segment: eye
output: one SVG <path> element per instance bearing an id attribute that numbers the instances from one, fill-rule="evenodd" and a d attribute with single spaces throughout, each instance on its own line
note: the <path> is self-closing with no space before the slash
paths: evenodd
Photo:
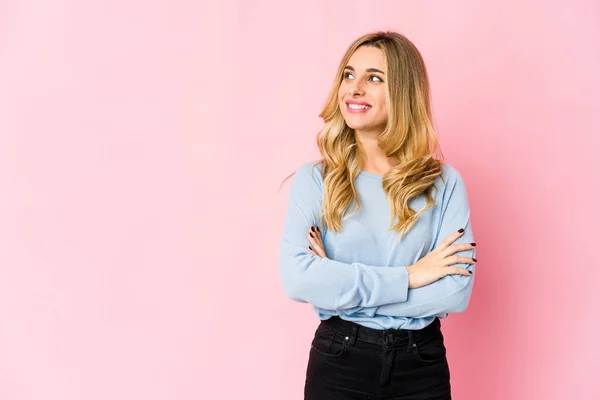
<path id="1" fill-rule="evenodd" d="M 379 83 L 382 83 L 383 81 L 379 76 L 375 75 L 370 75 L 368 78 L 368 80 Z M 355 78 L 353 74 L 350 72 L 344 72 L 343 74 L 343 78 L 346 79 L 353 79 Z"/>

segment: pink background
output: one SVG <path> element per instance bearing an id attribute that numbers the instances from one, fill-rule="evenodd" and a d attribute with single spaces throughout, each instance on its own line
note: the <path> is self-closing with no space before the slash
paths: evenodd
<path id="1" fill-rule="evenodd" d="M 308 305 L 287 300 L 280 285 L 276 253 L 289 184 L 277 193 L 280 182 L 301 163 L 318 157 L 314 139 L 321 124 L 318 115 L 344 50 L 359 35 L 377 29 L 394 29 L 406 34 L 423 52 L 431 77 L 435 121 L 446 160 L 460 171 L 468 187 L 478 251 L 478 275 L 469 309 L 443 321 L 455 399 L 471 400 L 544 399 L 600 399 L 598 212 L 599 178 L 600 3 L 596 1 L 547 2 L 537 1 L 455 1 L 451 2 L 345 1 L 262 2 L 3 0 L 0 9 L 0 400 L 210 399 L 301 399 L 310 342 L 318 321 Z"/>

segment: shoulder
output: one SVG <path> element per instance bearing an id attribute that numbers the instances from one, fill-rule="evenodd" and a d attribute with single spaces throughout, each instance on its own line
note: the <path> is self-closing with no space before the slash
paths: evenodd
<path id="1" fill-rule="evenodd" d="M 295 172 L 295 180 L 300 180 L 304 182 L 312 181 L 317 184 L 321 185 L 323 181 L 322 170 L 322 164 L 318 161 L 310 161 L 302 164 L 298 166 Z"/>
<path id="2" fill-rule="evenodd" d="M 459 171 L 455 167 L 450 164 L 446 163 L 442 163 L 442 173 L 440 176 L 444 181 L 443 186 L 448 187 L 452 187 L 456 185 L 464 185 L 463 179 Z"/>
<path id="3" fill-rule="evenodd" d="M 285 180 L 290 180 L 290 194 L 294 197 L 312 196 L 313 194 L 318 195 L 322 195 L 323 191 L 323 180 L 321 163 L 318 161 L 309 161 L 301 164 L 297 167 L 292 174 L 288 176 Z"/>
<path id="4" fill-rule="evenodd" d="M 314 161 L 309 161 L 301 164 L 297 167 L 296 172 L 299 173 L 312 173 L 313 169 L 318 171 L 320 175 L 322 172 L 322 166 L 320 162 L 321 161 L 316 161 L 312 160 Z"/>

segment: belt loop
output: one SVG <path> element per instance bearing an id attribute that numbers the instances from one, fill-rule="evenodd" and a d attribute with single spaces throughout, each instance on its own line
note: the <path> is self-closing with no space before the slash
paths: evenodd
<path id="1" fill-rule="evenodd" d="M 391 347 L 393 347 L 392 346 L 394 342 L 394 336 L 393 332 L 388 329 L 384 331 L 384 344 L 386 348 Z"/>
<path id="2" fill-rule="evenodd" d="M 412 330 L 407 330 L 409 342 L 407 351 L 413 350 L 411 349 L 414 347 L 415 347 L 414 339 L 414 335 Z"/>
<path id="3" fill-rule="evenodd" d="M 357 336 L 358 326 L 353 324 L 351 332 L 348 336 L 345 336 L 346 344 L 349 346 L 353 346 L 355 343 Z"/>

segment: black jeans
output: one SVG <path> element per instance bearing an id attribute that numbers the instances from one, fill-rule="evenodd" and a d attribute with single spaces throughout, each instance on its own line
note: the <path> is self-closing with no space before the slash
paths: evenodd
<path id="1" fill-rule="evenodd" d="M 420 330 L 379 330 L 370 328 L 335 317 L 320 322 L 311 345 L 304 392 L 305 400 L 359 399 L 364 400 L 451 400 L 450 375 L 440 321 L 437 317 L 430 325 Z"/>

